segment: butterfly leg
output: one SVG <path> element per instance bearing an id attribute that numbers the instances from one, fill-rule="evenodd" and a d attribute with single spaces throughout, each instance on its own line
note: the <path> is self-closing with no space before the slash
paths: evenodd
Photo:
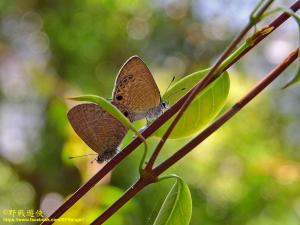
<path id="1" fill-rule="evenodd" d="M 139 133 L 143 133 L 146 129 L 148 126 L 149 125 L 146 125 L 142 127 L 138 130 Z M 132 138 L 136 138 L 138 136 L 135 134 L 133 134 Z"/>
<path id="2" fill-rule="evenodd" d="M 145 131 L 148 126 L 149 125 L 146 125 L 144 126 L 139 129 L 139 133 L 143 133 Z"/>

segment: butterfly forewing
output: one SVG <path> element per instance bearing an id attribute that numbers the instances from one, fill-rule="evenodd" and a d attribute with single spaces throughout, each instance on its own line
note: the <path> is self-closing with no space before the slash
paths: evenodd
<path id="1" fill-rule="evenodd" d="M 127 131 L 127 128 L 120 123 L 120 122 L 99 106 L 90 102 L 85 104 L 80 104 L 72 108 L 68 113 L 68 118 L 73 128 L 78 135 L 89 147 L 100 155 L 105 153 L 106 151 L 110 151 L 117 148 L 121 142 Z"/>
<path id="2" fill-rule="evenodd" d="M 155 82 L 151 73 L 145 63 L 137 56 L 133 56 L 124 64 L 118 74 L 115 84 L 115 88 L 113 92 L 113 101 L 120 103 L 126 107 L 132 114 L 139 113 L 144 113 L 153 108 L 159 106 L 161 99 L 159 90 Z"/>

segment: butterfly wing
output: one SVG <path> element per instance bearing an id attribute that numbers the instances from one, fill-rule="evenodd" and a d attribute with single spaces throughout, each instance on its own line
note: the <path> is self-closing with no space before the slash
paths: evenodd
<path id="1" fill-rule="evenodd" d="M 77 105 L 71 109 L 69 111 L 67 115 L 70 122 L 73 128 L 79 137 L 93 150 L 99 154 L 99 157 L 106 152 L 110 152 L 115 151 L 121 142 L 127 131 L 127 128 L 120 123 L 120 122 L 99 106 L 95 104 L 91 103 L 86 103 Z"/>
<path id="2" fill-rule="evenodd" d="M 115 86 L 113 93 L 113 101 L 119 103 L 123 105 L 133 114 L 144 114 L 153 108 L 159 106 L 161 99 L 159 90 L 150 71 L 144 62 L 137 56 L 133 56 L 127 60 L 120 70 L 116 79 Z"/>

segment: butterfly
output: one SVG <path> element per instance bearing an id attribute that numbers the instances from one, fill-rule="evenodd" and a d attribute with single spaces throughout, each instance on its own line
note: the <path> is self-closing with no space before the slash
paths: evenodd
<path id="1" fill-rule="evenodd" d="M 92 103 L 85 103 L 74 106 L 67 114 L 68 119 L 78 136 L 93 150 L 99 154 L 95 160 L 100 163 L 101 163 L 110 159 L 118 152 L 118 147 L 129 129 L 126 127 L 109 113 L 103 109 L 99 105 Z M 133 120 L 125 107 L 117 103 L 112 103 L 131 121 Z"/>
<path id="2" fill-rule="evenodd" d="M 120 103 L 128 109 L 134 121 L 146 118 L 148 122 L 152 121 L 162 114 L 167 107 L 167 103 L 162 100 L 158 87 L 150 71 L 144 62 L 137 56 L 132 56 L 127 60 L 121 68 L 117 76 L 115 83 L 115 87 L 113 91 L 112 101 Z"/>
<path id="3" fill-rule="evenodd" d="M 166 107 L 166 103 L 162 99 L 158 88 L 150 71 L 144 62 L 137 56 L 131 56 L 121 68 L 116 79 L 111 102 L 113 104 L 132 122 L 141 119 L 146 118 L 148 123 L 150 122 L 162 114 Z M 71 108 L 67 115 L 70 123 L 77 134 L 88 146 L 98 154 L 96 161 L 100 163 L 111 159 L 118 151 L 118 147 L 122 141 L 127 132 L 127 128 L 111 115 L 99 106 L 92 103 L 84 103 Z"/>

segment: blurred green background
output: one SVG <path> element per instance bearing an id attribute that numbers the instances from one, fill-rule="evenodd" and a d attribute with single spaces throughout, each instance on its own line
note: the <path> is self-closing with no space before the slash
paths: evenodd
<path id="1" fill-rule="evenodd" d="M 115 77 L 122 64 L 132 55 L 137 54 L 146 62 L 163 92 L 173 76 L 180 77 L 210 66 L 236 34 L 246 23 L 249 14 L 258 0 L 213 1 L 197 0 L 190 1 L 176 0 L 85 0 L 0 0 L 0 208 L 1 218 L 6 217 L 4 210 L 42 209 L 44 216 L 49 215 L 71 194 L 101 168 L 101 165 L 89 163 L 92 158 L 69 160 L 67 156 L 93 153 L 75 134 L 67 121 L 66 112 L 75 102 L 66 101 L 66 97 L 81 94 L 95 94 L 107 97 L 111 96 Z M 272 85 L 216 133 L 168 171 L 182 176 L 188 183 L 192 193 L 193 205 L 192 225 L 203 224 L 207 225 L 226 224 L 234 225 L 243 224 L 251 225 L 280 224 L 297 225 L 300 219 L 300 89 L 297 85 L 284 91 L 279 89 L 296 71 L 295 63 Z M 297 46 L 297 27 L 293 20 L 289 20 L 229 71 L 231 79 L 231 88 L 226 107 L 231 105 Z M 83 218 L 83 223 L 55 223 L 60 224 L 89 224 L 111 203 L 119 197 L 138 177 L 138 162 L 141 156 L 141 148 L 125 160 L 62 217 Z M 120 225 L 127 224 L 151 224 L 165 196 L 172 185 L 172 181 L 165 181 L 146 188 L 110 219 L 106 224 Z M 159 162 L 165 158 L 189 140 L 168 141 Z M 274 5 L 290 6 L 293 1 L 278 0 Z M 127 144 L 133 137 L 130 132 L 125 139 L 123 145 Z M 158 140 L 150 137 L 149 144 L 153 147 Z M 263 24 L 275 17 L 275 15 L 267 19 Z M 136 125 L 143 126 L 144 120 Z"/>

